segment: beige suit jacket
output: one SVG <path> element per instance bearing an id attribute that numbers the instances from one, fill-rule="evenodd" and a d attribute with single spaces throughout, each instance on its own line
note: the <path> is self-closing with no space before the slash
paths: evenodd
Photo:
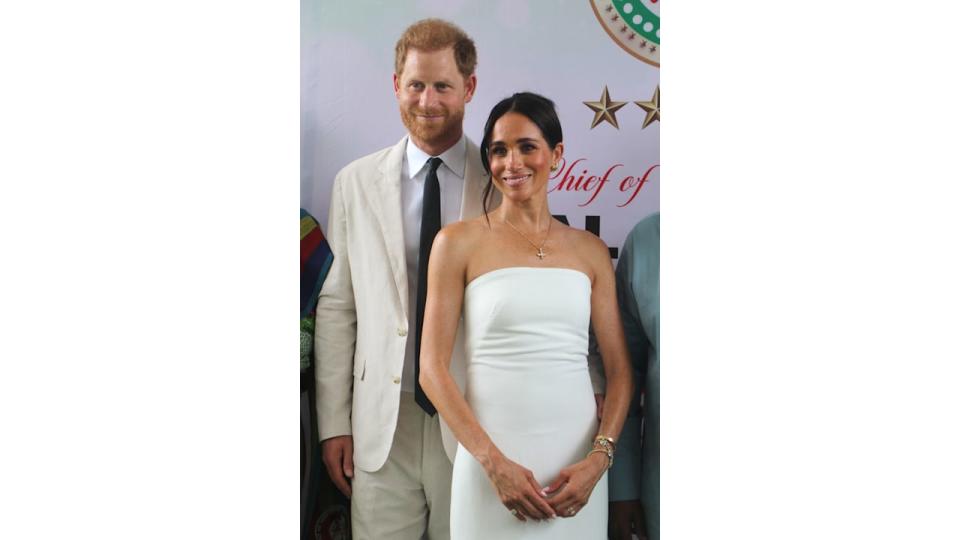
<path id="1" fill-rule="evenodd" d="M 351 162 L 339 172 L 333 185 L 326 238 L 335 256 L 317 302 L 315 336 L 318 422 L 320 439 L 353 434 L 355 466 L 364 471 L 378 471 L 387 459 L 397 422 L 401 387 L 400 382 L 407 339 L 415 339 L 415 321 L 408 320 L 408 285 L 404 245 L 401 196 L 401 173 L 407 136 L 398 144 Z M 467 138 L 465 176 L 460 218 L 469 219 L 482 214 L 482 193 L 486 183 L 477 146 Z M 465 365 L 462 325 L 458 332 L 450 370 L 462 391 L 464 387 Z M 457 441 L 441 418 L 444 447 L 452 462 Z M 495 190 L 491 209 L 499 204 L 499 195 Z"/>

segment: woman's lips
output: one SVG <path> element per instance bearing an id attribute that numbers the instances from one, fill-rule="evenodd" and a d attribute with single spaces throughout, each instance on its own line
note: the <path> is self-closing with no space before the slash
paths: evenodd
<path id="1" fill-rule="evenodd" d="M 529 173 L 525 175 L 512 175 L 503 177 L 503 183 L 508 187 L 513 188 L 517 187 L 522 184 L 526 181 L 532 177 Z"/>

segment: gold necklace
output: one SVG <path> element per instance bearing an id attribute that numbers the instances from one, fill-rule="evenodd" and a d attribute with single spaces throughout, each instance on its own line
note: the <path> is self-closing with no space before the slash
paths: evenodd
<path id="1" fill-rule="evenodd" d="M 552 224 L 553 219 L 551 217 L 548 223 L 548 227 L 543 242 L 539 246 L 531 240 L 523 233 L 504 217 L 504 222 L 506 223 L 529 243 L 538 250 L 537 251 L 536 255 L 541 261 L 545 257 L 546 253 L 542 250 L 547 240 Z"/>

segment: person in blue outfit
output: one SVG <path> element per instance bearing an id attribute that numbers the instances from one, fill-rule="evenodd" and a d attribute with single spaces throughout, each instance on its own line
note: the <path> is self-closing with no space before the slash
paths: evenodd
<path id="1" fill-rule="evenodd" d="M 616 270 L 617 296 L 636 383 L 636 390 L 622 434 L 614 464 L 610 472 L 610 538 L 629 540 L 632 534 L 651 540 L 659 540 L 659 406 L 660 402 L 659 381 L 659 212 L 640 221 L 629 234 L 622 249 Z"/>

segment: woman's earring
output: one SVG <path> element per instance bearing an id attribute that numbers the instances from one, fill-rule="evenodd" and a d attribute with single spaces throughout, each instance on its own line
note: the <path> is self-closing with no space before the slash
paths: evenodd
<path id="1" fill-rule="evenodd" d="M 557 164 L 555 163 L 551 166 L 550 170 L 552 171 L 556 171 L 558 168 Z"/>

